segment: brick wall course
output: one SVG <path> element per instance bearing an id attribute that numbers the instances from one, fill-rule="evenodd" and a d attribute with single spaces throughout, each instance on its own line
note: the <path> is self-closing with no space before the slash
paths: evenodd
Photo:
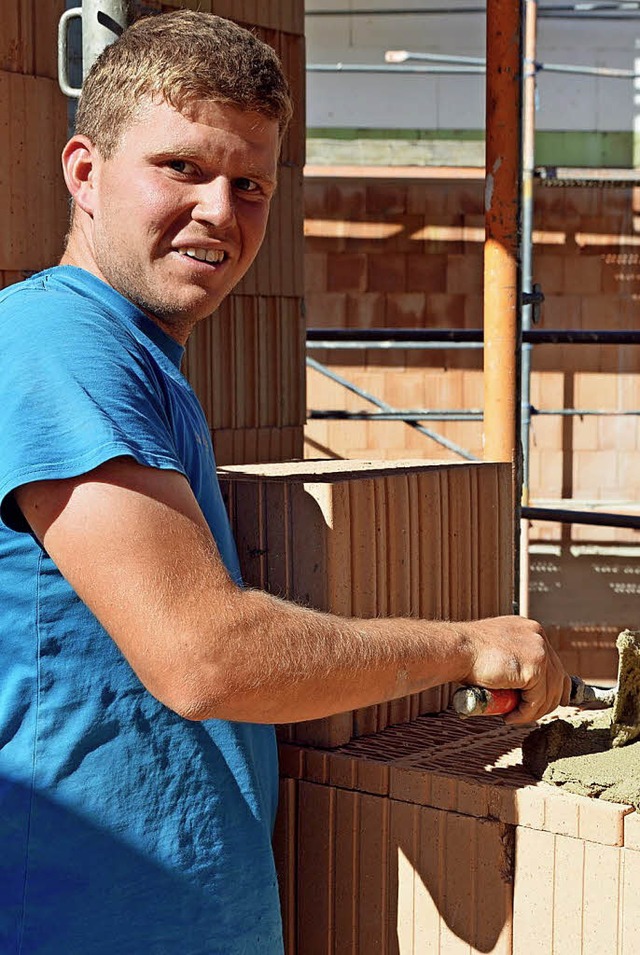
<path id="1" fill-rule="evenodd" d="M 532 779 L 522 770 L 520 744 L 528 729 L 507 727 L 495 718 L 462 721 L 448 712 L 384 730 L 374 737 L 356 739 L 336 751 L 318 754 L 294 744 L 281 743 L 282 765 L 294 770 L 289 780 L 305 794 L 305 803 L 298 802 L 298 834 L 293 853 L 276 852 L 279 870 L 293 854 L 319 889 L 319 914 L 311 930 L 301 922 L 308 912 L 305 900 L 297 907 L 298 947 L 288 948 L 287 955 L 307 953 L 300 940 L 325 946 L 318 950 L 366 955 L 373 951 L 407 953 L 501 952 L 505 955 L 589 951 L 624 955 L 636 950 L 638 925 L 637 893 L 640 886 L 640 831 L 637 814 L 630 807 L 576 796 Z M 328 823 L 329 834 L 309 831 L 312 814 Z M 320 865 L 334 863 L 331 873 L 310 867 L 310 858 Z M 318 925 L 327 930 L 318 940 Z"/>

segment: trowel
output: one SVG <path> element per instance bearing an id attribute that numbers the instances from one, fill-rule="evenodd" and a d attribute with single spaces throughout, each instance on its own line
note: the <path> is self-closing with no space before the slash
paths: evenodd
<path id="1" fill-rule="evenodd" d="M 612 687 L 600 687 L 586 683 L 578 676 L 571 676 L 571 693 L 568 705 L 589 709 L 613 707 L 611 728 L 612 746 L 622 746 L 640 736 L 640 632 L 625 630 L 618 637 L 616 643 L 619 655 L 617 684 Z M 462 718 L 477 716 L 505 715 L 517 708 L 520 696 L 519 691 L 510 689 L 491 690 L 477 686 L 464 686 L 455 691 L 452 702 L 453 708 Z"/>

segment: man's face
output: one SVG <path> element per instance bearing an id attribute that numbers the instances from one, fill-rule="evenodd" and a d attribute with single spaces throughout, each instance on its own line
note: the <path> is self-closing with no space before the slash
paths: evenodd
<path id="1" fill-rule="evenodd" d="M 255 258 L 264 237 L 271 198 L 276 186 L 279 134 L 277 121 L 211 101 L 200 99 L 181 112 L 164 103 L 146 103 L 133 123 L 126 129 L 114 154 L 108 159 L 97 157 L 88 244 L 97 274 L 148 314 L 177 339 L 183 342 L 195 323 L 213 312 L 243 276 Z"/>

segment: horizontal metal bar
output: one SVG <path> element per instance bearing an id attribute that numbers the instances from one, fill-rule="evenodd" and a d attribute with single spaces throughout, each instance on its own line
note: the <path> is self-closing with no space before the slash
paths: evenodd
<path id="1" fill-rule="evenodd" d="M 575 64 L 564 64 L 544 62 L 526 59 L 525 64 L 534 68 L 535 72 L 541 72 L 597 76 L 606 78 L 629 79 L 637 78 L 634 70 Z M 486 65 L 486 59 L 482 57 L 475 57 L 453 54 L 439 54 L 405 50 L 386 51 L 385 58 L 388 63 L 404 64 L 409 60 L 416 60 L 431 63 L 447 63 L 455 65 L 481 67 L 484 72 Z"/>
<path id="2" fill-rule="evenodd" d="M 538 415 L 575 416 L 581 417 L 590 416 L 640 416 L 640 410 L 608 410 L 586 409 L 548 409 L 540 410 L 531 405 L 530 412 L 531 416 Z"/>
<path id="3" fill-rule="evenodd" d="M 394 344 L 404 348 L 408 342 L 461 342 L 470 343 L 483 341 L 483 332 L 482 328 L 472 329 L 397 328 L 357 329 L 329 328 L 307 328 L 307 343 L 322 341 L 327 342 L 357 342 L 366 347 L 369 343 L 384 342 L 387 348 Z M 532 344 L 589 344 L 612 345 L 640 344 L 640 330 L 572 330 L 530 329 L 523 332 L 523 341 Z"/>
<path id="4" fill-rule="evenodd" d="M 528 507 L 522 506 L 520 510 L 520 515 L 523 519 L 556 522 L 561 523 L 624 528 L 640 530 L 640 515 L 628 515 L 582 511 L 567 509 L 539 507 Z"/>
<path id="5" fill-rule="evenodd" d="M 344 350 L 392 350 L 398 348 L 409 350 L 450 350 L 463 349 L 478 350 L 484 347 L 482 342 L 422 342 L 406 341 L 401 344 L 391 341 L 382 341 L 365 343 L 349 341 L 339 342 L 329 340 L 307 341 L 307 349 Z"/>
<path id="6" fill-rule="evenodd" d="M 474 410 L 466 411 L 436 411 L 420 409 L 414 410 L 400 410 L 389 412 L 351 412 L 342 410 L 326 409 L 310 409 L 308 413 L 308 418 L 318 420 L 366 420 L 403 421 L 407 422 L 424 420 L 447 421 L 478 421 L 483 420 L 483 412 Z"/>
<path id="7" fill-rule="evenodd" d="M 452 421 L 483 420 L 483 412 L 479 409 L 401 409 L 391 412 L 353 412 L 336 409 L 310 409 L 307 416 L 314 419 L 359 420 L 431 420 Z M 595 416 L 600 417 L 640 416 L 640 410 L 566 409 L 539 409 L 534 406 L 529 406 L 530 416 L 546 416 L 579 417 Z"/>
<path id="8" fill-rule="evenodd" d="M 457 65 L 433 65 L 419 66 L 403 65 L 398 66 L 386 63 L 374 64 L 343 63 L 339 62 L 331 64 L 320 64 L 308 63 L 305 70 L 310 73 L 360 73 L 371 74 L 378 73 L 387 74 L 391 73 L 414 74 L 430 74 L 443 75 L 458 74 L 481 75 L 485 72 L 484 67 Z"/>

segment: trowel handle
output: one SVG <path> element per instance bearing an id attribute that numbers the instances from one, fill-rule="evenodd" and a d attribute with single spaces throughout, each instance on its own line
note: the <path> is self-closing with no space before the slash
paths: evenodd
<path id="1" fill-rule="evenodd" d="M 503 689 L 491 690 L 477 686 L 465 686 L 455 691 L 452 702 L 454 710 L 462 717 L 498 715 L 505 715 L 516 709 L 520 700 L 520 692 L 512 689 Z"/>

